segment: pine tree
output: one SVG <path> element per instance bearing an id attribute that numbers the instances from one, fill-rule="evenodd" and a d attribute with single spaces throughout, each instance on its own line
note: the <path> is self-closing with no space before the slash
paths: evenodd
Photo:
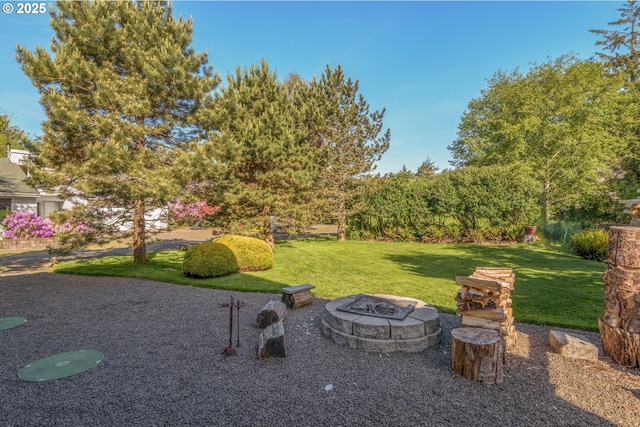
<path id="1" fill-rule="evenodd" d="M 439 170 L 439 168 L 431 158 L 427 157 L 417 169 L 416 175 L 420 177 L 427 178 L 435 176 Z"/>
<path id="2" fill-rule="evenodd" d="M 333 70 L 328 64 L 321 78 L 311 81 L 311 88 L 319 106 L 315 131 L 318 135 L 320 147 L 324 157 L 322 161 L 323 169 L 322 175 L 317 184 L 322 193 L 322 198 L 326 203 L 330 218 L 338 222 L 338 240 L 346 240 L 346 218 L 360 209 L 352 203 L 363 189 L 357 179 L 375 170 L 375 164 L 389 147 L 390 133 L 388 129 L 381 135 L 385 110 L 370 112 L 370 108 L 363 95 L 359 93 L 359 82 L 346 77 L 340 64 Z"/>
<path id="3" fill-rule="evenodd" d="M 265 241 L 273 246 L 272 218 L 276 217 L 294 227 L 302 227 L 309 218 L 309 193 L 317 167 L 313 157 L 315 152 L 307 141 L 307 131 L 303 121 L 302 110 L 294 107 L 293 99 L 301 87 L 297 84 L 283 84 L 278 81 L 276 72 L 270 70 L 267 62 L 263 60 L 258 64 L 245 69 L 237 68 L 235 74 L 228 76 L 228 83 L 217 98 L 210 118 L 217 131 L 211 142 L 213 157 L 218 160 L 222 173 L 213 179 L 217 183 L 209 197 L 213 197 L 222 207 L 221 214 L 232 228 L 257 229 L 265 236 Z"/>
<path id="4" fill-rule="evenodd" d="M 15 149 L 21 149 L 34 150 L 37 148 L 36 143 L 26 132 L 14 125 L 12 125 L 9 116 L 4 114 L 0 114 L 0 149 L 4 149 L 7 144 Z"/>
<path id="5" fill-rule="evenodd" d="M 597 46 L 602 46 L 607 53 L 599 52 L 595 54 L 604 63 L 607 68 L 615 74 L 624 76 L 626 89 L 625 105 L 620 110 L 628 117 L 637 118 L 640 105 L 640 8 L 635 1 L 627 1 L 622 8 L 617 9 L 620 13 L 620 19 L 607 23 L 611 26 L 619 28 L 618 30 L 589 30 L 594 33 L 600 35 L 604 38 L 596 42 Z M 633 188 L 640 182 L 640 145 L 637 138 L 640 134 L 640 124 L 635 119 L 636 124 L 629 128 L 620 125 L 619 133 L 629 140 L 628 146 L 621 157 L 620 163 L 626 179 Z"/>
<path id="6" fill-rule="evenodd" d="M 613 22 L 607 23 L 611 26 L 622 27 L 622 30 L 589 30 L 593 33 L 601 35 L 603 39 L 596 42 L 596 45 L 603 46 L 604 51 L 608 51 L 611 53 L 596 53 L 597 57 L 602 60 L 607 67 L 617 73 L 621 72 L 625 74 L 631 83 L 636 83 L 640 75 L 640 10 L 635 1 L 627 1 L 622 8 L 617 9 L 621 15 L 620 19 Z"/>
<path id="7" fill-rule="evenodd" d="M 147 263 L 145 212 L 180 191 L 172 180 L 174 159 L 190 142 L 204 136 L 196 119 L 200 109 L 211 101 L 211 92 L 219 82 L 207 63 L 207 53 L 195 53 L 191 46 L 193 21 L 173 17 L 170 3 L 163 1 L 97 1 L 75 2 L 59 1 L 51 10 L 51 25 L 54 32 L 50 54 L 41 46 L 33 52 L 18 44 L 16 56 L 23 70 L 39 90 L 47 119 L 43 125 L 44 137 L 40 161 L 45 168 L 35 177 L 42 186 L 81 192 L 98 212 L 104 213 L 112 209 L 125 209 L 119 215 L 124 220 L 132 222 L 134 257 L 136 263 Z"/>

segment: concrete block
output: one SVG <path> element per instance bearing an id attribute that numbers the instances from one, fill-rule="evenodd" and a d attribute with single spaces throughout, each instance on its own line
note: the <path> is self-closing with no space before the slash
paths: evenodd
<path id="1" fill-rule="evenodd" d="M 592 360 L 598 360 L 598 348 L 593 344 L 584 336 L 577 334 L 551 330 L 549 336 L 549 341 L 552 347 L 560 354 L 568 358 Z"/>
<path id="2" fill-rule="evenodd" d="M 353 336 L 375 340 L 388 340 L 391 338 L 390 325 L 388 320 L 383 318 L 366 316 L 360 316 L 353 324 Z"/>

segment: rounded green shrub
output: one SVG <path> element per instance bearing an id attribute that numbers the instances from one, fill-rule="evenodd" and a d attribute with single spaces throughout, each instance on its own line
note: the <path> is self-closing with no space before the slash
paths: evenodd
<path id="1" fill-rule="evenodd" d="M 215 240 L 216 243 L 223 244 L 231 250 L 237 259 L 238 267 L 240 271 L 259 271 L 269 269 L 273 267 L 273 253 L 271 247 L 265 241 L 251 237 L 235 235 L 226 235 Z"/>
<path id="2" fill-rule="evenodd" d="M 205 242 L 189 248 L 186 252 L 183 261 L 183 273 L 187 276 L 199 278 L 209 278 L 222 276 L 231 274 L 238 271 L 238 263 L 234 254 L 226 245 L 215 242 Z"/>
<path id="3" fill-rule="evenodd" d="M 571 248 L 573 253 L 586 259 L 602 261 L 606 260 L 608 256 L 608 234 L 606 230 L 602 229 L 586 229 L 573 235 L 571 239 Z"/>

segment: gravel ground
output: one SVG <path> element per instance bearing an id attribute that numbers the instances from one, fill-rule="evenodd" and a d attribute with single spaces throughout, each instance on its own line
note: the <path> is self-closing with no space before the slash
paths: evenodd
<path id="1" fill-rule="evenodd" d="M 326 301 L 317 298 L 312 306 L 288 312 L 285 322 L 287 357 L 260 361 L 256 356 L 259 331 L 255 326 L 256 315 L 264 304 L 280 295 L 217 291 L 140 280 L 69 276 L 42 272 L 0 277 L 0 317 L 22 316 L 29 320 L 25 325 L 0 332 L 0 426 L 373 426 L 390 425 L 413 426 L 640 426 L 640 370 L 624 370 L 602 355 L 597 362 L 566 359 L 555 353 L 548 343 L 549 327 L 518 324 L 518 346 L 507 354 L 504 384 L 486 385 L 470 382 L 452 372 L 449 349 L 449 331 L 461 324 L 456 316 L 441 314 L 443 333 L 441 343 L 420 353 L 373 354 L 340 346 L 321 335 L 319 325 Z M 19 380 L 17 372 L 31 362 L 57 353 L 91 348 L 105 354 L 105 360 L 93 369 L 64 379 L 36 383 Z M 247 304 L 240 310 L 240 345 L 235 356 L 225 357 L 220 353 L 228 344 L 228 309 L 218 307 L 232 296 Z M 580 332 L 599 346 L 599 334 Z"/>

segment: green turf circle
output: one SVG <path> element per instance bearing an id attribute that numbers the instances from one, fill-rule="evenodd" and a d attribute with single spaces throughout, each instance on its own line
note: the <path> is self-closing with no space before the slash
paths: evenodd
<path id="1" fill-rule="evenodd" d="M 70 376 L 85 371 L 94 367 L 104 359 L 104 355 L 100 352 L 93 350 L 81 350 L 69 352 L 61 353 L 38 360 L 26 366 L 18 372 L 18 376 L 21 380 L 36 382 L 58 379 Z"/>
<path id="2" fill-rule="evenodd" d="M 27 319 L 20 317 L 8 317 L 4 318 L 0 318 L 0 331 L 9 329 L 22 325 L 26 323 Z"/>

